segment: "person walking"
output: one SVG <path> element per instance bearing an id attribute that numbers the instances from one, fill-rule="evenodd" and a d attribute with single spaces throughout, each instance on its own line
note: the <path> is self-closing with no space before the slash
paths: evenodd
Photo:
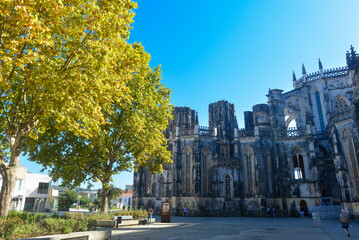
<path id="1" fill-rule="evenodd" d="M 184 210 L 184 216 L 187 216 L 187 207 L 185 205 Z"/>
<path id="2" fill-rule="evenodd" d="M 349 216 L 346 212 L 344 208 L 343 210 L 342 208 L 340 216 L 340 221 L 342 224 L 342 228 L 344 229 L 346 237 L 350 238 L 349 228 L 352 224 L 350 220 Z"/>
<path id="3" fill-rule="evenodd" d="M 152 220 L 153 210 L 154 209 L 150 208 L 148 210 L 148 225 L 150 225 Z"/>
<path id="4" fill-rule="evenodd" d="M 273 218 L 275 219 L 277 216 L 276 209 L 274 207 L 272 211 L 273 213 Z"/>
<path id="5" fill-rule="evenodd" d="M 270 218 L 270 208 L 268 206 L 266 210 L 267 218 Z"/>
<path id="6" fill-rule="evenodd" d="M 300 212 L 301 218 L 304 218 L 304 208 L 302 205 L 300 208 Z"/>

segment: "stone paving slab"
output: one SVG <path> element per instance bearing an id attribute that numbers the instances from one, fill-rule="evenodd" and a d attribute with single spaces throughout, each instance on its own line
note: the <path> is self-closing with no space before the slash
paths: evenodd
<path id="1" fill-rule="evenodd" d="M 119 230 L 113 228 L 112 235 L 112 240 L 121 240 L 125 239 L 132 240 L 142 239 L 175 240 L 192 240 L 199 239 L 220 240 L 231 239 L 252 240 L 265 240 L 269 239 L 288 240 L 301 240 L 305 239 L 322 240 L 329 240 L 346 239 L 344 233 L 338 220 L 322 220 L 322 227 L 313 227 L 313 222 L 311 218 L 279 218 L 275 219 L 257 218 L 250 218 L 230 217 L 226 218 L 192 217 L 171 217 L 171 223 L 160 223 L 160 217 L 156 216 L 156 224 L 150 225 L 141 225 L 122 228 Z M 352 237 L 349 239 L 355 239 L 359 240 L 359 220 L 353 220 L 353 226 L 350 230 Z"/>

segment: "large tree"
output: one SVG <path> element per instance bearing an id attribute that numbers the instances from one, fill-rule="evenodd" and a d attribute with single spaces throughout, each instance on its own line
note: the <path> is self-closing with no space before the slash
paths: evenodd
<path id="1" fill-rule="evenodd" d="M 170 90 L 161 84 L 160 68 L 151 69 L 148 64 L 150 59 L 148 54 L 144 53 L 141 47 L 139 49 L 147 59 L 147 65 L 139 68 L 137 73 L 133 74 L 133 78 L 127 85 L 128 89 L 127 97 L 122 100 L 120 104 L 114 102 L 110 111 L 103 112 L 107 123 L 101 126 L 95 136 L 86 138 L 77 136 L 71 131 L 59 131 L 54 127 L 40 135 L 37 141 L 32 141 L 27 147 L 30 154 L 30 159 L 38 162 L 51 169 L 51 174 L 55 179 L 62 178 L 63 184 L 74 187 L 85 181 L 100 181 L 102 185 L 101 211 L 107 212 L 108 194 L 113 175 L 140 166 L 147 166 L 153 171 L 162 171 L 162 163 L 170 163 L 170 153 L 167 149 L 167 142 L 163 133 L 171 117 Z"/>
<path id="2" fill-rule="evenodd" d="M 128 44 L 129 31 L 134 14 L 131 10 L 137 5 L 129 0 L 43 0 L 21 1 L 1 0 L 0 5 L 0 171 L 3 181 L 0 194 L 0 216 L 7 216 L 11 197 L 16 181 L 16 171 L 20 163 L 20 155 L 23 151 L 23 141 L 37 140 L 38 135 L 53 127 L 59 131 L 68 131 L 84 139 L 92 137 L 109 118 L 103 113 L 110 114 L 114 104 L 121 105 L 123 101 L 128 101 L 128 82 L 133 79 L 133 76 L 144 63 L 143 50 L 137 45 Z"/>

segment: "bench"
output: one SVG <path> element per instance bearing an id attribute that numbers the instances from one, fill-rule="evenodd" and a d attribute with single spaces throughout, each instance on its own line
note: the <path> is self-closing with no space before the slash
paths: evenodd
<path id="1" fill-rule="evenodd" d="M 133 220 L 133 216 L 116 216 L 115 215 L 114 220 L 116 223 L 116 228 L 118 228 L 118 224 L 121 224 L 123 220 Z"/>

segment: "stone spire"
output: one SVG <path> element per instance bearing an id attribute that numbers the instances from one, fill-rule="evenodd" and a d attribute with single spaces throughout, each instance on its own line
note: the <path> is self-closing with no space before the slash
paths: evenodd
<path id="1" fill-rule="evenodd" d="M 349 50 L 346 55 L 347 61 L 347 65 L 349 70 L 357 70 L 359 67 L 359 54 L 356 54 L 356 53 L 353 46 L 351 45 L 350 49 L 350 53 Z"/>
<path id="2" fill-rule="evenodd" d="M 297 86 L 297 79 L 295 74 L 293 70 L 293 88 L 295 89 Z"/>
<path id="3" fill-rule="evenodd" d="M 323 68 L 320 58 L 318 58 L 319 68 L 319 70 L 323 70 Z"/>
<path id="4" fill-rule="evenodd" d="M 199 124 L 198 113 L 196 110 L 195 117 L 195 123 L 198 125 Z"/>
<path id="5" fill-rule="evenodd" d="M 304 64 L 302 62 L 302 74 L 303 76 L 306 75 L 306 70 Z"/>
<path id="6" fill-rule="evenodd" d="M 323 68 L 320 58 L 318 58 L 319 68 L 320 73 L 320 77 L 323 78 L 324 77 L 323 72 Z"/>
<path id="7" fill-rule="evenodd" d="M 306 76 L 307 76 L 305 67 L 303 63 L 302 64 L 302 73 L 304 82 L 306 82 Z"/>

